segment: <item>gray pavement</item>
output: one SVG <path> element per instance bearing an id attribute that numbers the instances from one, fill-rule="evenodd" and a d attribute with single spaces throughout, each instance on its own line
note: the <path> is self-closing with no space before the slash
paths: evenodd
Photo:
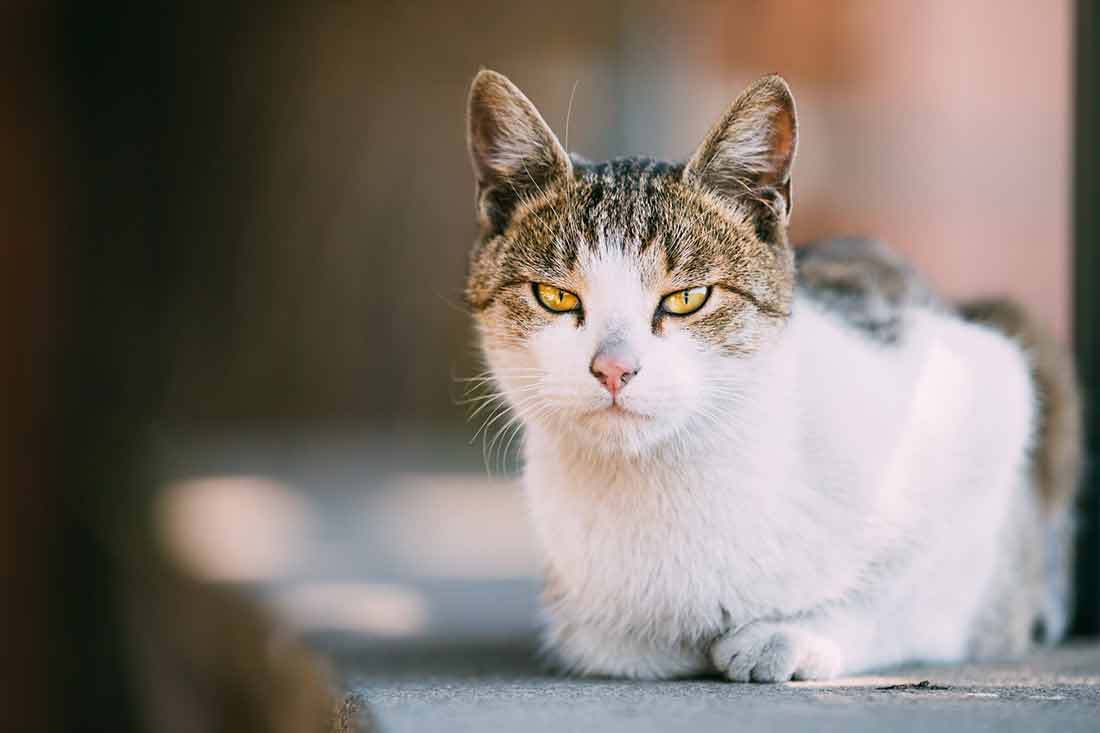
<path id="1" fill-rule="evenodd" d="M 452 643 L 428 642 L 356 645 L 345 640 L 320 642 L 332 650 L 350 691 L 362 695 L 381 731 L 608 731 L 816 731 L 843 730 L 866 731 L 1100 731 L 1100 644 L 1076 645 L 1040 652 L 1021 662 L 953 667 L 912 667 L 826 683 L 793 683 L 781 685 L 733 684 L 711 679 L 668 682 L 563 679 L 548 673 L 537 663 L 534 646 L 525 640 Z"/>

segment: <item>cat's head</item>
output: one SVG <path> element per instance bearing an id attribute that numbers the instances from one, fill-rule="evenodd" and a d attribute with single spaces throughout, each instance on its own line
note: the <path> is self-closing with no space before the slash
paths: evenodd
<path id="1" fill-rule="evenodd" d="M 755 357 L 775 342 L 789 316 L 794 286 L 793 257 L 786 237 L 791 205 L 790 174 L 798 139 L 795 106 L 786 82 L 776 75 L 757 80 L 735 101 L 685 165 L 631 158 L 594 165 L 569 156 L 531 102 L 504 75 L 482 70 L 471 85 L 468 112 L 468 145 L 477 181 L 477 210 L 482 233 L 471 254 L 466 298 L 477 319 L 484 353 L 494 379 L 526 424 L 610 450 L 636 452 L 709 423 L 733 408 L 751 380 Z"/>

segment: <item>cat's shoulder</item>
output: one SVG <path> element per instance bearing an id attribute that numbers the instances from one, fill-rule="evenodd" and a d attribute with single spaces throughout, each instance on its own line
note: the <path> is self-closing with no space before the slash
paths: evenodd
<path id="1" fill-rule="evenodd" d="M 879 241 L 861 237 L 846 237 L 813 241 L 795 248 L 798 290 L 831 314 L 879 341 L 894 344 L 903 338 L 906 311 L 915 307 L 943 308 L 943 302 L 904 257 Z"/>

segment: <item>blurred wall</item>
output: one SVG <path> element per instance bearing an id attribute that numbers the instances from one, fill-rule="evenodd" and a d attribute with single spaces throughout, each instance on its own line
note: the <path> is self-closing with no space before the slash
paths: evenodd
<path id="1" fill-rule="evenodd" d="M 520 3 L 489 0 L 464 7 L 444 2 L 301 4 L 247 18 L 236 55 L 225 68 L 199 70 L 220 80 L 195 114 L 211 138 L 192 202 L 194 236 L 221 238 L 238 248 L 230 273 L 234 305 L 218 318 L 198 317 L 180 340 L 175 382 L 163 410 L 168 421 L 185 423 L 234 423 L 262 421 L 461 422 L 451 377 L 479 371 L 461 298 L 466 252 L 474 236 L 473 183 L 463 145 L 466 84 L 481 65 L 506 72 L 527 92 L 562 138 L 572 94 L 569 149 L 594 158 L 639 153 L 684 158 L 748 79 L 775 70 L 789 78 L 799 103 L 803 136 L 795 176 L 794 235 L 799 239 L 850 232 L 878 235 L 906 252 L 953 297 L 1006 291 L 1024 300 L 1064 335 L 1068 333 L 1070 41 L 1072 6 L 1067 2 L 830 1 Z"/>

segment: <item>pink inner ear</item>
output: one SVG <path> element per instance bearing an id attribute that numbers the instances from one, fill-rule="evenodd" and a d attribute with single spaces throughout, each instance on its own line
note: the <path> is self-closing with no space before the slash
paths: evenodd
<path id="1" fill-rule="evenodd" d="M 793 119 L 787 109 L 780 109 L 773 119 L 772 130 L 772 169 L 775 174 L 774 179 L 767 182 L 773 184 L 784 183 L 783 179 L 788 178 L 790 162 L 794 152 L 794 143 L 795 139 Z"/>

